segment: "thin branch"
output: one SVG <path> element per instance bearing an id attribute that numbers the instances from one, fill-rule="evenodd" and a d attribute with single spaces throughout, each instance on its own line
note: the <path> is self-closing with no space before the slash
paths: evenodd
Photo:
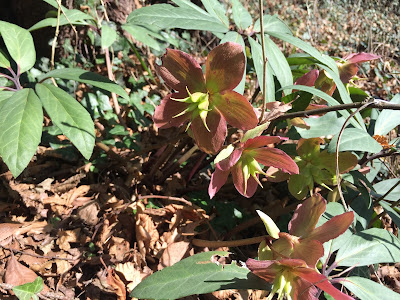
<path id="1" fill-rule="evenodd" d="M 341 182 L 339 166 L 339 147 L 341 138 L 345 128 L 352 117 L 357 113 L 368 106 L 373 104 L 375 102 L 368 102 L 363 104 L 363 105 L 353 112 L 351 114 L 346 120 L 343 125 L 339 133 L 337 142 L 336 147 L 335 155 L 336 161 L 336 176 L 338 191 L 343 205 L 346 211 L 349 211 L 349 209 L 344 198 L 342 189 L 341 188 Z"/>
<path id="2" fill-rule="evenodd" d="M 262 82 L 263 100 L 261 114 L 259 120 L 259 124 L 262 121 L 264 116 L 264 112 L 266 108 L 266 65 L 267 63 L 266 58 L 264 37 L 264 33 L 263 12 L 263 0 L 259 0 L 260 20 L 261 42 L 262 46 L 263 64 L 263 78 Z"/>
<path id="3" fill-rule="evenodd" d="M 400 104 L 396 104 L 388 102 L 383 101 L 373 102 L 369 102 L 363 101 L 363 102 L 335 105 L 311 110 L 288 113 L 277 118 L 274 120 L 283 120 L 298 117 L 308 117 L 312 115 L 316 115 L 325 113 L 333 111 L 337 111 L 347 109 L 358 108 L 362 107 L 366 103 L 370 103 L 369 106 L 370 108 L 385 109 L 400 110 Z"/>

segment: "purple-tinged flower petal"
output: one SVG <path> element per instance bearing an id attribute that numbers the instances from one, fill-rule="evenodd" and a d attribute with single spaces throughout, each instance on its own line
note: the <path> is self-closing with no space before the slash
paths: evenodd
<path id="1" fill-rule="evenodd" d="M 252 139 L 247 140 L 244 146 L 245 149 L 247 150 L 255 148 L 258 148 L 266 146 L 270 144 L 278 143 L 284 140 L 287 140 L 288 138 L 277 136 L 259 136 Z"/>
<path id="2" fill-rule="evenodd" d="M 315 69 L 314 69 L 310 71 L 296 80 L 295 85 L 300 85 L 311 86 L 309 87 L 314 86 L 314 84 L 319 75 L 319 71 Z"/>
<path id="3" fill-rule="evenodd" d="M 247 187 L 245 190 L 245 181 L 242 168 L 244 168 L 240 160 L 231 170 L 234 184 L 238 192 L 245 197 L 250 198 L 253 196 L 257 189 L 258 185 L 257 181 L 256 181 L 251 175 L 247 181 Z M 258 173 L 256 176 L 257 176 L 258 179 Z"/>
<path id="4" fill-rule="evenodd" d="M 210 131 L 207 130 L 204 125 L 202 119 L 198 116 L 194 118 L 190 126 L 195 140 L 199 148 L 204 152 L 212 154 L 216 154 L 221 148 L 223 144 L 226 137 L 227 131 L 226 121 L 219 112 L 213 110 L 208 112 L 206 120 L 208 127 Z"/>
<path id="5" fill-rule="evenodd" d="M 156 65 L 157 73 L 163 78 L 167 85 L 174 89 L 178 91 L 185 91 L 186 87 L 192 92 L 206 92 L 204 76 L 201 67 L 193 57 L 179 50 L 167 49 L 166 54 L 162 58 L 162 66 Z"/>
<path id="6" fill-rule="evenodd" d="M 228 170 L 235 165 L 240 158 L 243 151 L 243 148 L 238 148 L 233 151 L 229 157 L 219 162 L 219 163 L 215 165 L 222 170 Z"/>
<path id="7" fill-rule="evenodd" d="M 317 296 L 316 295 L 318 291 L 316 287 L 308 281 L 304 280 L 300 277 L 295 277 L 292 283 L 292 296 L 293 300 L 318 300 Z"/>
<path id="8" fill-rule="evenodd" d="M 243 51 L 243 47 L 236 43 L 228 42 L 218 46 L 211 51 L 207 57 L 205 74 L 207 89 L 211 94 L 234 89 L 240 82 L 242 80 L 245 69 L 245 57 Z"/>
<path id="9" fill-rule="evenodd" d="M 258 120 L 256 115 L 252 106 L 247 99 L 238 93 L 233 91 L 226 91 L 222 93 L 217 93 L 210 96 L 210 101 L 213 106 L 223 115 L 226 120 L 228 124 L 240 129 L 245 130 L 251 129 L 257 126 Z"/>
<path id="10" fill-rule="evenodd" d="M 185 92 L 179 93 L 168 94 L 155 109 L 154 115 L 153 116 L 153 120 L 157 128 L 161 128 L 178 127 L 182 125 L 186 120 L 190 119 L 191 114 L 190 112 L 182 115 L 178 117 L 175 117 L 186 109 L 189 105 L 189 104 L 172 100 L 171 98 L 181 99 L 186 97 L 188 95 Z"/>
<path id="11" fill-rule="evenodd" d="M 293 273 L 296 274 L 304 280 L 305 280 L 313 284 L 330 295 L 336 300 L 354 300 L 353 298 L 343 293 L 332 285 L 329 281 L 327 277 L 310 268 L 295 268 L 297 269 L 293 269 Z M 305 298 L 298 298 L 301 299 L 307 299 Z"/>
<path id="12" fill-rule="evenodd" d="M 272 166 L 290 174 L 298 174 L 299 170 L 297 165 L 290 156 L 289 156 L 283 151 L 279 149 L 273 148 L 267 148 L 265 147 L 263 148 L 254 149 L 250 150 L 254 157 L 257 161 L 265 166 Z"/>
<path id="13" fill-rule="evenodd" d="M 354 53 L 350 54 L 343 58 L 346 60 L 346 63 L 360 63 L 372 60 L 379 59 L 380 57 L 380 56 L 369 53 L 362 52 L 360 53 Z"/>
<path id="14" fill-rule="evenodd" d="M 340 215 L 335 216 L 321 226 L 316 228 L 308 235 L 307 239 L 317 240 L 323 243 L 335 238 L 344 233 L 350 226 L 354 219 L 354 212 L 347 212 Z"/>
<path id="15" fill-rule="evenodd" d="M 290 235 L 291 234 L 303 238 L 307 238 L 314 229 L 320 217 L 324 212 L 326 208 L 326 200 L 319 194 L 317 193 L 307 199 L 302 203 L 298 205 L 291 220 L 288 225 Z"/>
<path id="16" fill-rule="evenodd" d="M 209 185 L 208 192 L 211 200 L 214 196 L 225 183 L 230 172 L 229 170 L 227 171 L 225 171 L 221 170 L 217 167 L 211 177 L 211 180 Z"/>
<path id="17" fill-rule="evenodd" d="M 293 253 L 291 257 L 292 258 L 301 259 L 305 261 L 309 266 L 314 268 L 316 265 L 318 261 L 324 254 L 324 249 L 322 243 L 317 240 L 309 239 L 305 240 L 299 240 L 299 242 L 294 245 Z"/>
<path id="18" fill-rule="evenodd" d="M 279 265 L 273 260 L 262 260 L 262 261 L 249 258 L 248 260 L 247 258 L 246 264 L 247 268 L 256 275 L 271 283 L 274 282 L 275 277 L 281 272 L 281 269 Z"/>

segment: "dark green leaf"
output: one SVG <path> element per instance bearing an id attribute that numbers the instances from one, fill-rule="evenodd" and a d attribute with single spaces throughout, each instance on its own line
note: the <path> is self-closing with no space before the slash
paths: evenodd
<path id="1" fill-rule="evenodd" d="M 384 110 L 380 113 L 378 118 L 377 118 L 374 130 L 374 135 L 385 135 L 391 130 L 399 125 L 400 125 L 400 111 L 398 110 L 393 110 L 388 109 Z M 396 94 L 389 103 L 397 104 L 400 104 L 400 94 Z"/>
<path id="2" fill-rule="evenodd" d="M 211 262 L 211 258 L 216 255 L 223 256 L 228 255 L 228 252 L 220 251 L 214 251 L 210 252 L 205 252 L 194 255 L 151 275 L 143 280 L 132 292 L 130 296 L 143 299 L 175 299 L 194 294 L 201 294 L 221 290 L 234 288 L 235 289 L 267 289 L 269 284 L 251 273 L 248 269 L 240 267 L 234 264 L 230 264 L 222 266 Z"/>
<path id="3" fill-rule="evenodd" d="M 289 27 L 281 20 L 279 18 L 277 15 L 264 15 L 263 18 L 264 29 L 265 31 L 269 31 L 280 32 L 285 34 L 292 35 L 292 33 Z M 260 21 L 259 19 L 255 22 L 254 27 L 254 31 L 256 32 L 260 32 Z"/>
<path id="4" fill-rule="evenodd" d="M 114 43 L 117 38 L 117 33 L 114 29 L 109 26 L 105 24 L 101 26 L 101 47 L 104 49 L 109 47 Z"/>
<path id="5" fill-rule="evenodd" d="M 297 132 L 299 133 L 302 138 L 309 138 L 318 137 L 337 134 L 340 130 L 345 120 L 342 118 L 338 118 L 335 112 L 330 112 L 321 117 L 315 118 L 308 118 L 304 120 L 310 127 L 310 129 L 300 128 L 296 127 Z"/>
<path id="6" fill-rule="evenodd" d="M 49 72 L 39 77 L 38 80 L 42 81 L 48 78 L 52 77 L 70 80 L 73 80 L 89 84 L 107 91 L 116 93 L 126 99 L 129 99 L 129 97 L 125 90 L 120 86 L 114 82 L 98 74 L 81 69 L 77 68 L 67 68 L 63 69 L 57 69 Z"/>
<path id="7" fill-rule="evenodd" d="M 339 151 L 360 151 L 372 153 L 376 153 L 382 150 L 382 146 L 365 131 L 357 128 L 348 128 L 344 130 L 340 140 Z M 338 138 L 337 134 L 332 140 L 329 145 L 328 150 L 330 152 L 335 152 Z"/>
<path id="8" fill-rule="evenodd" d="M 42 132 L 43 116 L 42 107 L 40 101 L 32 89 L 23 89 L 16 92 L 9 98 L 3 101 L 1 109 L 2 118 L 0 120 L 0 153 L 3 160 L 7 165 L 14 177 L 17 177 L 26 167 L 35 153 L 40 142 Z"/>
<path id="9" fill-rule="evenodd" d="M 344 245 L 339 250 L 336 257 L 336 263 L 340 266 L 351 266 L 355 265 L 360 266 L 378 263 L 394 263 L 400 261 L 400 242 L 398 238 L 391 233 L 384 229 L 376 228 L 372 228 L 357 233 L 350 237 Z"/>
<path id="10" fill-rule="evenodd" d="M 267 36 L 265 36 L 265 42 L 266 56 L 281 86 L 284 87 L 284 94 L 287 95 L 291 93 L 291 89 L 285 87 L 293 85 L 293 76 L 289 65 L 285 57 L 278 46 Z"/>
<path id="11" fill-rule="evenodd" d="M 383 285 L 362 277 L 351 276 L 344 278 L 339 282 L 342 284 L 353 293 L 360 299 L 365 300 L 377 300 L 390 299 L 394 300 L 399 298 L 399 294 L 393 291 L 389 288 Z"/>
<path id="12" fill-rule="evenodd" d="M 149 35 L 149 30 L 146 28 L 142 26 L 136 25 L 130 23 L 126 23 L 128 24 L 122 25 L 122 28 L 132 35 L 133 38 L 158 51 L 160 51 L 161 50 L 160 45 L 156 40 Z"/>
<path id="13" fill-rule="evenodd" d="M 239 0 L 232 0 L 232 12 L 234 21 L 240 30 L 244 30 L 249 27 L 252 23 L 252 18 L 250 14 L 244 7 L 240 2 Z"/>
<path id="14" fill-rule="evenodd" d="M 37 294 L 42 291 L 43 287 L 43 280 L 42 278 L 38 276 L 33 282 L 13 287 L 13 291 L 18 298 L 20 300 L 25 300 L 38 299 L 38 298 Z"/>
<path id="15" fill-rule="evenodd" d="M 229 20 L 227 16 L 226 15 L 226 10 L 222 4 L 217 0 L 201 0 L 201 1 L 209 14 L 220 20 L 220 22 L 229 28 Z"/>
<path id="16" fill-rule="evenodd" d="M 394 178 L 393 179 L 389 179 L 381 181 L 373 185 L 374 188 L 376 193 L 375 195 L 378 197 L 385 195 L 393 186 L 397 184 L 400 179 Z M 385 196 L 384 200 L 395 201 L 397 201 L 400 197 L 400 185 L 397 185 L 389 194 Z"/>
<path id="17" fill-rule="evenodd" d="M 36 91 L 46 111 L 49 115 L 55 125 L 61 129 L 63 133 L 76 147 L 86 159 L 90 159 L 94 147 L 95 137 L 94 124 L 88 112 L 84 109 L 80 103 L 67 93 L 59 88 L 49 84 L 36 84 Z"/>
<path id="18" fill-rule="evenodd" d="M 134 10 L 128 17 L 127 22 L 137 25 L 140 24 L 150 24 L 159 27 L 160 29 L 175 28 L 198 30 L 206 30 L 214 32 L 226 32 L 230 29 L 219 21 L 216 17 L 210 15 L 204 11 L 204 13 L 199 13 L 199 11 L 188 7 L 177 7 L 167 4 L 156 4 L 154 5 Z"/>
<path id="19" fill-rule="evenodd" d="M 3 39 L 8 51 L 10 55 L 13 59 L 18 65 L 21 73 L 25 72 L 33 67 L 35 63 L 36 59 L 36 55 L 35 48 L 31 34 L 27 30 L 20 27 L 14 24 L 2 21 L 0 21 L 0 33 Z"/>

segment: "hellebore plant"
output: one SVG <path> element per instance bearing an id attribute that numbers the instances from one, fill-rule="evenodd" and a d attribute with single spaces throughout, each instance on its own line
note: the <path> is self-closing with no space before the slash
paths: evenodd
<path id="1" fill-rule="evenodd" d="M 368 53 L 353 53 L 343 58 L 342 62 L 337 62 L 341 81 L 345 84 L 349 82 L 357 73 L 359 69 L 357 64 L 373 60 L 380 58 L 380 56 Z M 325 71 L 311 70 L 311 71 L 299 78 L 295 83 L 308 86 L 314 86 L 327 94 L 332 95 L 336 89 L 336 85 L 331 77 Z"/>
<path id="2" fill-rule="evenodd" d="M 319 273 L 315 267 L 318 261 L 324 255 L 323 243 L 335 238 L 344 233 L 354 220 L 354 212 L 348 212 L 334 217 L 322 225 L 316 228 L 316 224 L 326 208 L 326 200 L 318 194 L 316 194 L 306 200 L 296 208 L 295 212 L 289 224 L 289 233 L 280 232 L 274 222 L 265 214 L 259 211 L 258 212 L 266 227 L 266 229 L 272 238 L 260 243 L 258 256 L 260 260 L 248 259 L 246 263 L 247 267 L 256 275 L 273 284 L 273 287 L 268 299 L 272 299 L 274 294 L 278 292 L 278 299 L 282 299 L 285 293 L 288 299 L 302 299 L 306 300 L 318 299 L 316 296 L 317 290 L 315 286 L 325 291 L 336 299 L 353 299 L 353 298 L 339 291 L 330 283 L 325 275 Z"/>
<path id="3" fill-rule="evenodd" d="M 245 68 L 245 57 L 241 45 L 231 42 L 227 42 L 216 47 L 208 55 L 205 67 L 205 77 L 200 66 L 193 57 L 181 51 L 169 49 L 162 59 L 162 65 L 156 67 L 158 73 L 170 87 L 176 91 L 166 96 L 156 108 L 153 118 L 155 125 L 159 128 L 179 127 L 187 122 L 197 144 L 202 151 L 214 154 L 218 152 L 222 146 L 227 133 L 227 123 L 239 129 L 246 130 L 253 128 L 257 125 L 257 117 L 252 106 L 246 98 L 233 90 L 241 81 Z"/>
<path id="4" fill-rule="evenodd" d="M 300 171 L 300 175 L 291 175 L 288 184 L 289 190 L 292 195 L 298 199 L 304 198 L 308 192 L 313 190 L 314 186 L 314 182 L 323 186 L 334 185 L 336 181 L 336 161 L 334 153 L 329 153 L 325 150 L 321 152 L 319 147 L 325 141 L 320 138 L 312 138 L 310 139 L 300 139 L 297 146 L 297 151 L 298 155 L 295 159 Z M 339 171 L 341 174 L 349 171 L 357 165 L 358 161 L 356 156 L 349 152 L 341 152 L 339 155 Z"/>
<path id="5" fill-rule="evenodd" d="M 225 183 L 230 173 L 232 173 L 233 181 L 236 188 L 239 193 L 248 198 L 254 195 L 258 185 L 262 186 L 259 179 L 259 174 L 265 174 L 260 165 L 268 166 L 272 166 L 290 174 L 298 174 L 299 170 L 296 164 L 286 153 L 279 149 L 267 147 L 267 145 L 280 142 L 286 138 L 276 136 L 260 136 L 243 141 L 235 149 L 231 144 L 227 149 L 228 153 L 227 157 L 219 161 L 215 166 L 215 171 L 212 175 L 208 191 L 211 199 Z"/>

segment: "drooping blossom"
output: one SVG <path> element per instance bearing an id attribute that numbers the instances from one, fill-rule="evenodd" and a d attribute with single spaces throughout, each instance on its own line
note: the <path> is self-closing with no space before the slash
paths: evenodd
<path id="1" fill-rule="evenodd" d="M 245 142 L 241 142 L 236 149 L 234 149 L 228 157 L 222 160 L 215 165 L 215 171 L 212 175 L 208 191 L 211 199 L 225 183 L 230 173 L 232 174 L 234 184 L 238 192 L 244 196 L 249 198 L 254 195 L 258 185 L 262 186 L 259 180 L 259 174 L 265 174 L 260 165 L 268 166 L 272 166 L 290 174 L 298 174 L 298 168 L 295 162 L 283 151 L 279 149 L 267 147 L 267 145 L 280 142 L 285 139 L 275 136 L 257 136 L 259 137 L 249 139 Z"/>
<path id="2" fill-rule="evenodd" d="M 162 58 L 162 65 L 156 67 L 158 73 L 175 92 L 166 96 L 156 108 L 153 118 L 155 125 L 160 128 L 178 127 L 189 121 L 189 127 L 199 148 L 205 152 L 214 154 L 218 152 L 222 146 L 227 133 L 227 123 L 242 130 L 247 130 L 255 127 L 258 121 L 252 106 L 246 98 L 233 90 L 241 81 L 245 68 L 245 58 L 241 45 L 231 42 L 227 42 L 216 47 L 208 55 L 205 67 L 205 75 L 196 60 L 191 56 L 181 51 L 169 49 Z"/>
<path id="3" fill-rule="evenodd" d="M 267 298 L 268 300 L 272 299 L 275 293 L 278 293 L 278 300 L 283 300 L 285 295 L 287 300 L 318 300 L 317 295 L 317 287 L 329 294 L 336 300 L 355 300 L 334 287 L 329 281 L 327 277 L 321 274 L 314 268 L 310 268 L 303 260 L 297 259 L 263 260 L 248 259 L 245 264 L 250 270 L 254 274 L 273 284 L 272 290 Z"/>
<path id="4" fill-rule="evenodd" d="M 354 220 L 354 212 L 348 212 L 335 216 L 321 226 L 317 227 L 316 226 L 321 216 L 324 212 L 326 208 L 326 200 L 318 193 L 307 199 L 298 205 L 291 220 L 288 225 L 289 233 L 281 232 L 277 233 L 279 237 L 272 242 L 264 241 L 260 244 L 259 251 L 259 258 L 263 260 L 271 260 L 283 258 L 287 258 L 300 259 L 306 262 L 310 267 L 314 267 L 320 258 L 324 255 L 323 243 L 335 238 L 344 233 Z M 273 221 L 265 217 L 262 212 L 258 212 L 268 231 L 269 225 Z"/>
<path id="5" fill-rule="evenodd" d="M 318 261 L 324 255 L 323 243 L 335 238 L 344 233 L 354 220 L 354 212 L 348 212 L 335 216 L 321 226 L 315 227 L 326 208 L 326 201 L 320 194 L 315 194 L 297 206 L 289 225 L 289 233 L 280 232 L 270 217 L 259 211 L 258 212 L 265 225 L 268 232 L 273 240 L 267 240 L 260 243 L 258 255 L 259 260 L 249 259 L 245 265 L 256 275 L 273 284 L 272 290 L 268 298 L 272 300 L 273 294 L 278 293 L 278 299 L 282 299 L 285 294 L 287 299 L 308 300 L 317 299 L 315 286 L 325 291 L 336 299 L 348 300 L 353 298 L 339 291 L 329 282 L 327 277 L 319 273 L 315 267 Z"/>
<path id="6" fill-rule="evenodd" d="M 359 69 L 357 64 L 373 60 L 380 58 L 381 57 L 370 53 L 365 53 L 356 53 L 350 54 L 344 58 L 342 62 L 337 62 L 341 81 L 345 84 L 349 82 L 357 73 Z M 336 85 L 331 77 L 324 71 L 319 71 L 314 69 L 297 79 L 296 84 L 310 86 L 314 86 L 317 88 L 330 95 L 332 95 L 336 89 Z"/>

